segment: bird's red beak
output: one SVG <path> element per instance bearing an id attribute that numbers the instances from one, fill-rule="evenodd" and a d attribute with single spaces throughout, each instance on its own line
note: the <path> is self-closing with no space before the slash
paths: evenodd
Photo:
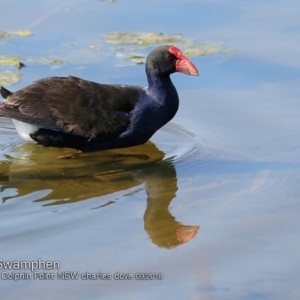
<path id="1" fill-rule="evenodd" d="M 183 55 L 182 55 L 180 59 L 177 60 L 176 65 L 176 71 L 179 72 L 183 73 L 188 75 L 197 76 L 199 75 L 198 71 L 191 61 Z"/>
<path id="2" fill-rule="evenodd" d="M 186 57 L 183 54 L 179 49 L 173 46 L 172 45 L 169 49 L 169 52 L 176 56 L 178 60 L 177 59 L 176 66 L 176 72 L 180 72 L 187 75 L 198 76 L 199 74 L 197 69 L 191 61 Z"/>

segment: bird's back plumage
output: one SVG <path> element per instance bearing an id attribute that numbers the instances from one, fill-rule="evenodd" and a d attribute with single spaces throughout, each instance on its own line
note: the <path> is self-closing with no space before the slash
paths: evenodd
<path id="1" fill-rule="evenodd" d="M 52 77 L 41 79 L 26 87 L 14 93 L 8 94 L 5 100 L 0 106 L 0 114 L 20 121 L 38 126 L 47 129 L 55 130 L 70 134 L 82 136 L 88 138 L 111 138 L 116 135 L 125 130 L 129 123 L 130 113 L 133 109 L 138 98 L 139 88 L 132 86 L 108 85 L 100 84 L 70 76 L 71 77 Z"/>

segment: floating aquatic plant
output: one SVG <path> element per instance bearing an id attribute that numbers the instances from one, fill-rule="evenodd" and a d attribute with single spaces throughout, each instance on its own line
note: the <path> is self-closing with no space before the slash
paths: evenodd
<path id="1" fill-rule="evenodd" d="M 16 72 L 6 71 L 2 72 L 1 70 L 0 73 L 0 85 L 6 86 L 8 85 L 12 85 L 16 83 L 20 80 L 21 76 L 21 74 Z"/>
<path id="2" fill-rule="evenodd" d="M 19 57 L 13 56 L 8 56 L 0 55 L 0 65 L 17 65 L 20 60 Z"/>
<path id="3" fill-rule="evenodd" d="M 146 57 L 149 49 L 152 45 L 165 44 L 173 44 L 178 46 L 186 55 L 197 56 L 212 54 L 224 54 L 235 53 L 236 51 L 224 48 L 222 44 L 218 42 L 199 43 L 194 40 L 186 38 L 180 34 L 167 34 L 152 32 L 147 33 L 131 32 L 116 32 L 104 35 L 106 43 L 115 45 L 114 52 L 116 56 L 136 64 L 141 64 L 145 63 Z M 141 51 L 147 49 L 147 52 L 141 54 Z"/>
<path id="4" fill-rule="evenodd" d="M 88 48 L 99 51 L 101 48 L 101 47 L 95 44 L 92 44 L 88 46 L 90 47 Z"/>
<path id="5" fill-rule="evenodd" d="M 196 44 L 191 48 L 185 49 L 184 52 L 186 55 L 193 56 L 199 56 L 213 54 L 229 54 L 236 53 L 236 51 L 231 49 L 228 49 L 224 48 L 223 44 L 218 42 L 211 42 L 209 43 Z"/>
<path id="6" fill-rule="evenodd" d="M 44 58 L 33 58 L 30 60 L 34 63 L 39 64 L 59 64 L 63 63 L 63 60 L 57 57 L 46 57 Z"/>
<path id="7" fill-rule="evenodd" d="M 11 38 L 15 36 L 26 37 L 33 35 L 31 31 L 27 30 L 20 30 L 9 32 L 10 33 L 0 30 L 0 39 L 4 39 Z"/>
<path id="8" fill-rule="evenodd" d="M 181 41 L 183 38 L 183 36 L 179 34 L 167 34 L 152 32 L 147 33 L 129 32 L 117 32 L 113 33 L 104 35 L 104 39 L 105 38 L 107 43 L 114 44 L 124 44 L 122 45 L 128 44 L 149 45 L 153 44 L 162 43 L 166 44 L 171 43 L 175 43 Z"/>
<path id="9" fill-rule="evenodd" d="M 16 30 L 18 31 L 13 31 L 12 34 L 24 37 L 27 37 L 32 35 L 32 32 L 27 30 Z"/>

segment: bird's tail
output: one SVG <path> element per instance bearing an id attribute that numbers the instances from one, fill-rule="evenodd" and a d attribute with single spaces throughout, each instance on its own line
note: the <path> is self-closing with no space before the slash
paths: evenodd
<path id="1" fill-rule="evenodd" d="M 5 88 L 1 86 L 0 88 L 0 92 L 1 96 L 5 99 L 9 96 L 13 94 L 13 93 L 8 90 Z"/>

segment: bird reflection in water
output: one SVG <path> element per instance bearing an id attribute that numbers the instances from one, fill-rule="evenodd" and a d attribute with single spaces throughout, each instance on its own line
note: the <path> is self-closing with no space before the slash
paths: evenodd
<path id="1" fill-rule="evenodd" d="M 175 217 L 170 213 L 169 208 L 170 203 L 175 197 L 178 189 L 176 171 L 171 160 L 163 160 L 148 169 L 144 177 L 145 187 L 147 195 L 147 205 L 144 216 L 144 227 L 151 239 L 153 243 L 160 247 L 169 248 L 173 248 L 187 242 L 197 234 L 199 226 L 193 226 L 183 225 L 175 219 Z"/>
<path id="2" fill-rule="evenodd" d="M 188 242 L 197 234 L 199 226 L 191 226 L 180 224 L 169 211 L 169 205 L 175 197 L 178 189 L 176 171 L 172 159 L 164 159 L 165 154 L 161 151 L 150 141 L 143 145 L 135 147 L 80 155 L 76 159 L 68 160 L 60 160 L 56 159 L 59 149 L 49 149 L 47 155 L 35 145 L 27 144 L 15 149 L 11 156 L 7 156 L 7 160 L 0 161 L 0 169 L 2 190 L 9 188 L 17 189 L 18 197 L 38 191 L 50 191 L 46 196 L 42 196 L 33 202 L 41 202 L 45 206 L 61 205 L 105 196 L 124 191 L 123 197 L 131 188 L 136 192 L 145 189 L 147 196 L 147 205 L 144 215 L 144 228 L 154 244 L 161 247 L 170 249 Z M 117 200 L 111 200 L 92 209 L 98 209 L 117 202 Z M 3 198 L 3 202 L 16 197 L 15 195 Z M 144 189 L 140 187 L 144 183 Z"/>

